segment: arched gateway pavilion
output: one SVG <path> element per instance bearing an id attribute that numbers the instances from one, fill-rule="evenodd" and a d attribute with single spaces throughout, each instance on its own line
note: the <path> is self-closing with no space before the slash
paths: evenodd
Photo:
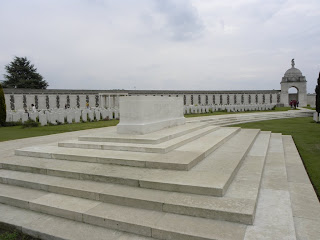
<path id="1" fill-rule="evenodd" d="M 285 106 L 289 106 L 290 101 L 293 100 L 299 101 L 299 105 L 302 106 L 306 106 L 307 104 L 307 82 L 305 76 L 303 76 L 301 71 L 299 69 L 295 68 L 295 63 L 293 58 L 291 63 L 292 67 L 286 71 L 283 78 L 282 77 L 281 86 L 281 101 Z M 290 94 L 289 91 L 290 88 L 294 88 L 298 91 L 297 92 L 296 94 Z"/>
<path id="2" fill-rule="evenodd" d="M 33 104 L 39 109 L 47 109 L 62 108 L 66 105 L 72 108 L 86 108 L 88 103 L 90 107 L 119 108 L 119 96 L 158 96 L 179 97 L 183 98 L 184 105 L 212 106 L 213 105 L 239 105 L 262 104 L 268 104 L 284 106 L 289 106 L 290 100 L 294 99 L 299 101 L 299 106 L 315 106 L 315 94 L 307 94 L 306 87 L 307 81 L 299 69 L 295 68 L 294 58 L 291 60 L 292 67 L 286 71 L 281 82 L 281 90 L 200 90 L 110 90 L 81 90 L 59 89 L 4 89 L 7 108 L 9 110 L 16 110 L 28 108 Z M 296 88 L 297 94 L 290 94 L 289 88 Z"/>

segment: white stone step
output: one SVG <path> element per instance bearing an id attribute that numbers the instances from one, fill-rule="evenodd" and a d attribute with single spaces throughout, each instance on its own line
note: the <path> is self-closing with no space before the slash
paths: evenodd
<path id="1" fill-rule="evenodd" d="M 250 199 L 230 198 L 216 197 L 199 195 L 182 193 L 174 193 L 166 191 L 138 188 L 121 185 L 63 178 L 36 174 L 4 170 L 0 170 L 0 183 L 28 188 L 77 197 L 125 206 L 159 211 L 219 220 L 223 220 L 247 224 L 252 224 L 254 217 L 254 212 L 255 202 Z"/>
<path id="2" fill-rule="evenodd" d="M 219 127 L 215 126 L 208 126 L 203 128 L 202 128 L 178 137 L 171 139 L 167 141 L 156 144 L 127 143 L 111 142 L 96 142 L 71 140 L 67 141 L 59 142 L 58 145 L 60 147 L 74 148 L 95 149 L 105 150 L 126 151 L 139 152 L 156 153 L 160 153 L 164 154 L 169 152 L 183 145 L 193 141 L 203 136 L 219 129 Z"/>
<path id="3" fill-rule="evenodd" d="M 240 131 L 240 128 L 219 128 L 219 129 L 203 136 L 200 138 L 175 149 L 166 154 L 120 151 L 109 150 L 85 149 L 66 148 L 54 146 L 44 146 L 46 145 L 30 147 L 15 150 L 15 154 L 19 156 L 23 156 L 58 159 L 64 160 L 111 164 L 148 168 L 180 170 L 188 170 L 204 159 L 205 157 L 231 138 Z"/>
<path id="4" fill-rule="evenodd" d="M 97 226 L 50 215 L 2 204 L 0 204 L 0 225 L 6 229 L 17 230 L 35 238 L 50 240 L 99 240 L 103 239 L 112 240 L 150 240 L 155 239 L 150 237 L 144 237 L 140 235 L 133 234 Z"/>
<path id="5" fill-rule="evenodd" d="M 101 202 L 45 192 L 41 191 L 0 184 L 0 202 L 8 205 L 15 206 L 42 213 L 48 214 L 94 225 L 127 232 L 158 239 L 190 239 L 194 240 L 213 239 L 243 239 L 246 229 L 246 225 L 214 220 L 210 219 L 198 218 L 174 214 L 115 205 Z"/>
<path id="6" fill-rule="evenodd" d="M 255 203 L 258 197 L 266 159 L 269 154 L 269 148 L 270 144 L 273 140 L 271 136 L 271 132 L 267 131 L 262 131 L 257 138 L 254 144 L 248 153 L 237 174 L 230 185 L 227 192 L 226 191 L 225 197 L 234 198 L 242 198 L 254 200 Z"/>
<path id="7" fill-rule="evenodd" d="M 3 183 L 63 194 L 122 205 L 147 209 L 188 215 L 193 216 L 223 220 L 248 224 L 252 224 L 254 217 L 254 212 L 257 199 L 264 162 L 270 136 L 270 132 L 261 132 L 257 138 L 229 189 L 225 196 L 228 198 L 201 196 L 191 194 L 177 193 L 148 189 L 144 189 L 106 183 L 99 183 L 87 181 L 70 179 L 65 179 L 58 177 L 4 170 L 0 170 L 0 182 Z"/>
<path id="8" fill-rule="evenodd" d="M 117 133 L 116 127 L 105 130 L 98 134 L 81 136 L 79 137 L 79 141 L 103 142 L 133 143 L 148 144 L 158 144 L 184 135 L 208 126 L 208 123 L 202 123 L 198 122 L 196 123 L 189 123 L 171 128 L 166 128 L 155 132 L 142 135 L 138 135 L 120 134 Z"/>
<path id="9" fill-rule="evenodd" d="M 37 173 L 63 177 L 114 183 L 145 188 L 179 192 L 192 193 L 204 195 L 223 196 L 240 166 L 242 161 L 258 135 L 259 130 L 243 129 L 226 143 L 233 146 L 234 151 L 227 150 L 230 147 L 222 145 L 219 149 L 219 152 L 225 154 L 226 151 L 230 151 L 227 158 L 222 161 L 221 158 L 214 158 L 215 152 L 209 157 L 204 159 L 203 163 L 198 168 L 196 167 L 188 172 L 156 169 L 136 168 L 124 166 L 79 162 L 75 165 L 72 161 L 56 160 L 41 158 L 15 156 L 0 160 L 1 167 L 5 169 Z M 208 140 L 192 145 L 195 149 L 201 152 L 210 145 Z M 180 147 L 182 152 L 186 152 L 191 151 L 186 146 Z M 228 165 L 228 169 L 224 168 Z"/>

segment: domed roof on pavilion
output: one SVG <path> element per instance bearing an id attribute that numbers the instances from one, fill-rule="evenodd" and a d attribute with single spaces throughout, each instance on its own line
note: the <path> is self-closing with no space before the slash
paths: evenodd
<path id="1" fill-rule="evenodd" d="M 298 69 L 294 67 L 291 68 L 286 71 L 284 76 L 287 77 L 298 77 L 302 76 L 302 72 Z"/>
<path id="2" fill-rule="evenodd" d="M 286 71 L 283 78 L 282 77 L 282 82 L 293 82 L 300 81 L 298 82 L 305 81 L 305 76 L 303 76 L 301 71 L 299 69 L 295 68 L 295 63 L 293 58 L 291 61 L 291 63 L 292 67 Z"/>

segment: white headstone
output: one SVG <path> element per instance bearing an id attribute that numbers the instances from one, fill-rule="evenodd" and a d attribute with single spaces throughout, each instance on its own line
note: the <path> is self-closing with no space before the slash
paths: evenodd
<path id="1" fill-rule="evenodd" d="M 94 116 L 93 111 L 89 110 L 88 111 L 88 116 L 90 121 L 94 121 Z"/>
<path id="2" fill-rule="evenodd" d="M 66 123 L 65 122 L 65 118 L 64 114 L 65 116 L 64 112 L 61 112 L 57 113 L 57 121 L 62 124 Z"/>
<path id="3" fill-rule="evenodd" d="M 57 117 L 58 117 L 56 113 L 53 112 L 49 114 L 49 116 L 48 121 L 52 124 L 56 125 L 57 123 Z"/>
<path id="4" fill-rule="evenodd" d="M 28 113 L 23 113 L 22 116 L 22 123 L 23 123 L 29 119 Z"/>
<path id="5" fill-rule="evenodd" d="M 67 121 L 69 124 L 73 123 L 74 117 L 74 112 L 73 111 L 69 111 L 67 114 Z"/>
<path id="6" fill-rule="evenodd" d="M 75 115 L 74 113 L 75 118 L 74 118 L 76 123 L 79 123 L 80 121 L 81 112 L 82 111 L 79 110 L 75 111 Z"/>
<path id="7" fill-rule="evenodd" d="M 37 121 L 37 118 L 39 114 L 37 113 L 39 112 L 30 112 L 29 114 L 29 118 L 34 121 Z"/>
<path id="8" fill-rule="evenodd" d="M 108 116 L 108 112 L 104 109 L 102 110 L 101 111 L 101 115 L 103 120 L 107 119 Z"/>
<path id="9" fill-rule="evenodd" d="M 113 110 L 109 109 L 108 110 L 109 116 L 109 120 L 112 120 L 113 118 Z"/>
<path id="10" fill-rule="evenodd" d="M 85 110 L 84 109 L 81 113 L 81 117 L 83 122 L 87 122 L 87 111 Z"/>
<path id="11" fill-rule="evenodd" d="M 47 115 L 45 114 L 41 114 L 40 112 L 39 117 L 39 121 L 42 126 L 48 125 L 47 124 Z"/>
<path id="12" fill-rule="evenodd" d="M 100 121 L 101 119 L 100 111 L 99 110 L 95 110 L 94 114 L 95 112 L 95 117 L 97 121 Z"/>

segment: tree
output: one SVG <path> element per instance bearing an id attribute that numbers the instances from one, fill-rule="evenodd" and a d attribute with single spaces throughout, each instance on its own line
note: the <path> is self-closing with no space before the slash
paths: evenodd
<path id="1" fill-rule="evenodd" d="M 15 56 L 13 61 L 9 64 L 5 66 L 5 67 L 7 74 L 4 74 L 4 78 L 7 80 L 3 82 L 3 87 L 8 88 L 25 88 L 42 89 L 46 89 L 48 86 L 48 84 L 38 72 L 37 74 L 37 70 L 31 62 L 25 57 L 19 57 Z"/>
<path id="2" fill-rule="evenodd" d="M 6 107 L 4 93 L 3 89 L 0 83 L 0 126 L 5 126 L 6 118 Z"/>
<path id="3" fill-rule="evenodd" d="M 319 121 L 318 117 L 319 119 L 320 107 L 320 73 L 319 71 L 319 76 L 317 80 L 317 84 L 315 89 L 316 95 L 316 107 L 317 117 L 317 121 Z"/>

